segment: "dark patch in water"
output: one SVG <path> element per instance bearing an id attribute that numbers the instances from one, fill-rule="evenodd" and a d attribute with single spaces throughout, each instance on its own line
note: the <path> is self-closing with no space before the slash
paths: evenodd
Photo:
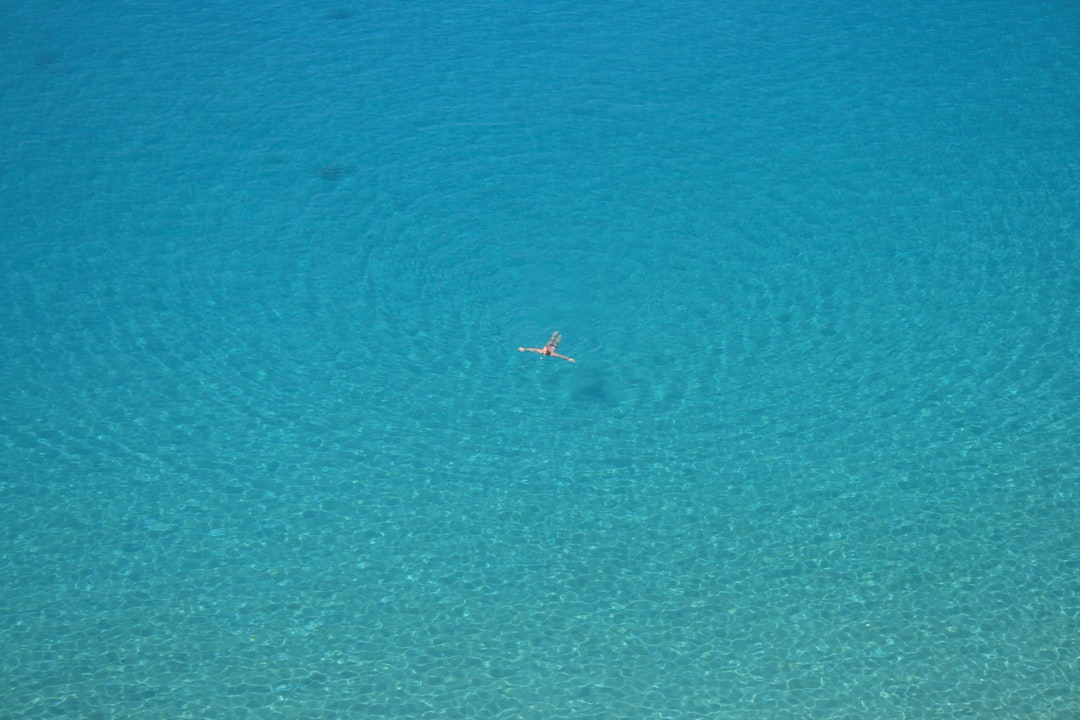
<path id="1" fill-rule="evenodd" d="M 354 166 L 342 164 L 328 164 L 317 169 L 316 174 L 325 181 L 330 182 L 334 182 L 353 174 L 357 170 Z"/>
<path id="2" fill-rule="evenodd" d="M 46 68 L 56 63 L 60 57 L 60 52 L 53 50 L 40 50 L 34 53 L 33 59 L 35 66 L 42 69 Z"/>
<path id="3" fill-rule="evenodd" d="M 608 388 L 608 384 L 602 375 L 597 374 L 588 379 L 585 383 L 577 386 L 572 392 L 574 399 L 595 402 L 599 402 L 607 405 L 611 405 L 616 402 Z"/>
<path id="4" fill-rule="evenodd" d="M 343 21 L 351 18 L 355 15 L 355 11 L 352 8 L 339 6 L 328 10 L 325 18 L 336 21 Z"/>

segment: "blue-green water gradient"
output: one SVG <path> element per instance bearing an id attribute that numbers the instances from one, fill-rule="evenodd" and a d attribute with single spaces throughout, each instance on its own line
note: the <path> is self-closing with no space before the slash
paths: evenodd
<path id="1" fill-rule="evenodd" d="M 0 718 L 320 718 L 735 719 L 1072 718 L 1080 714 L 1080 16 L 1075 2 L 551 2 L 66 3 L 13 0 L 0 5 L 0 539 Z M 572 363 L 518 352 L 559 332 Z"/>

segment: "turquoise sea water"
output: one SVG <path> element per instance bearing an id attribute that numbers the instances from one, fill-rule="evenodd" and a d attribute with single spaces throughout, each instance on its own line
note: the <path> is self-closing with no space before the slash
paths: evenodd
<path id="1" fill-rule="evenodd" d="M 274 718 L 725 719 L 1076 718 L 1080 710 L 1080 7 L 1067 0 L 1039 2 L 526 2 L 74 3 L 0 2 L 0 300 L 0 718 Z M 560 331 L 574 364 L 516 351 Z"/>

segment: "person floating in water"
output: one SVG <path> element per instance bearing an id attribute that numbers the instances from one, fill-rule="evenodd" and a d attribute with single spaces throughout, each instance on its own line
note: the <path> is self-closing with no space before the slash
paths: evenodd
<path id="1" fill-rule="evenodd" d="M 558 332 L 554 332 L 543 348 L 521 347 L 517 349 L 522 352 L 533 352 L 541 355 L 554 357 L 563 359 L 571 362 L 575 362 L 574 358 L 568 357 L 556 352 L 558 346 L 561 341 L 562 337 Z"/>

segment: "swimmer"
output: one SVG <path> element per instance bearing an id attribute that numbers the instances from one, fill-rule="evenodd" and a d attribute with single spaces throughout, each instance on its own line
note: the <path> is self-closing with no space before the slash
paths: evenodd
<path id="1" fill-rule="evenodd" d="M 543 348 L 535 348 L 519 347 L 518 350 L 522 352 L 533 352 L 541 355 L 555 357 L 564 359 L 570 362 L 575 362 L 574 358 L 568 357 L 556 352 L 558 346 L 561 341 L 561 336 L 558 332 L 554 332 Z"/>

